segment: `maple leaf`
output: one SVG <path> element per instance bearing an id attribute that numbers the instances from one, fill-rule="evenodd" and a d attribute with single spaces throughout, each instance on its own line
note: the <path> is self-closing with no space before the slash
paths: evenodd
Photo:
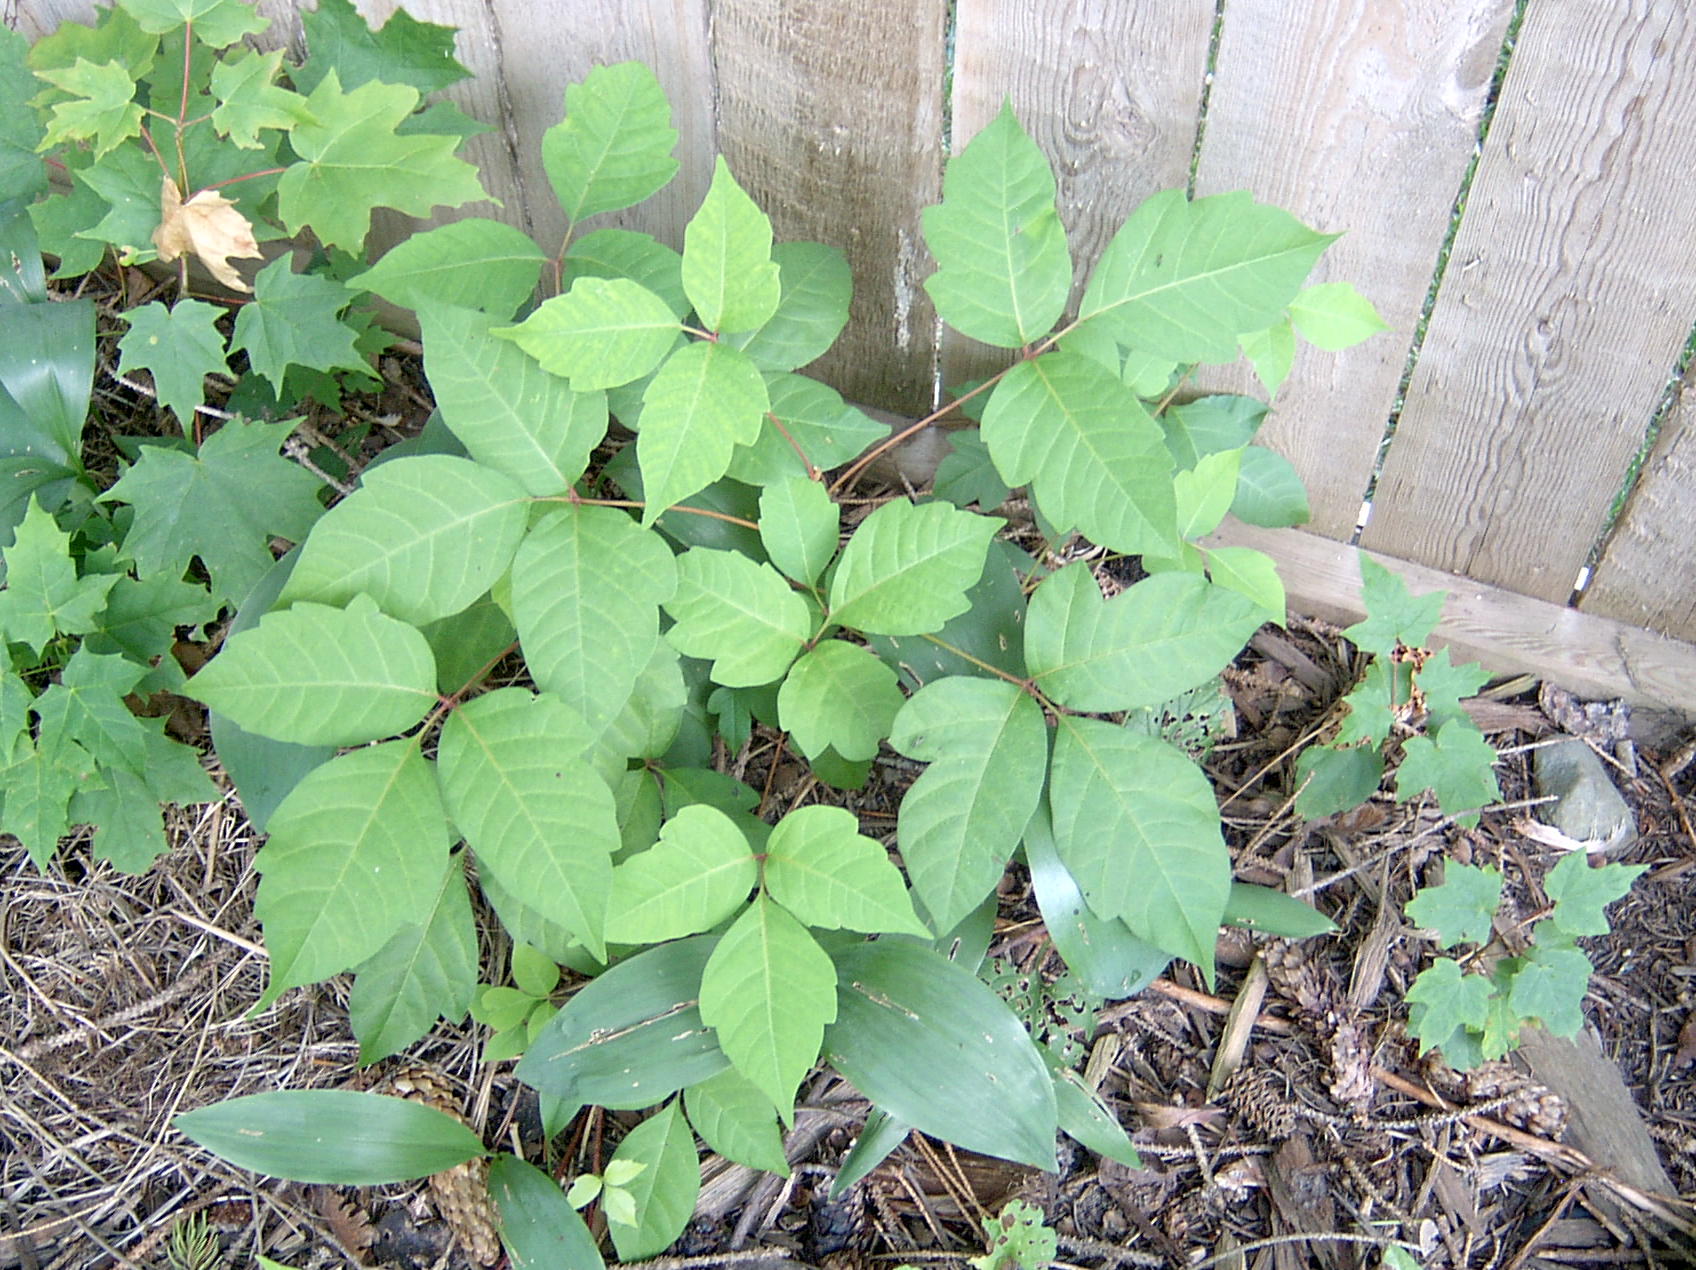
<path id="1" fill-rule="evenodd" d="M 408 85 L 425 94 L 469 77 L 470 72 L 454 58 L 455 27 L 419 21 L 403 9 L 396 9 L 379 30 L 373 30 L 349 0 L 320 0 L 315 10 L 301 16 L 310 58 L 290 75 L 301 92 L 312 92 L 332 69 L 350 89 L 371 80 Z"/>
<path id="2" fill-rule="evenodd" d="M 1444 957 L 1418 975 L 1404 997 L 1410 1007 L 1410 1029 L 1420 1042 L 1421 1053 L 1445 1045 L 1455 1033 L 1483 1029 L 1490 1016 L 1491 984 L 1483 976 L 1463 974 L 1458 964 Z"/>
<path id="3" fill-rule="evenodd" d="M 180 299 L 170 310 L 158 300 L 120 314 L 131 328 L 119 341 L 121 373 L 139 368 L 151 371 L 159 403 L 174 412 L 186 433 L 196 409 L 203 403 L 203 382 L 205 374 L 227 371 L 223 337 L 214 324 L 223 311 L 217 306 L 192 299 Z"/>
<path id="4" fill-rule="evenodd" d="M 1478 810 L 1500 799 L 1500 791 L 1492 767 L 1497 758 L 1494 750 L 1476 728 L 1463 718 L 1449 721 L 1431 737 L 1412 737 L 1405 743 L 1403 760 L 1397 774 L 1396 791 L 1398 801 L 1407 801 L 1428 789 L 1435 792 L 1444 814 L 1454 815 L 1457 823 L 1468 828 L 1478 825 Z"/>
<path id="5" fill-rule="evenodd" d="M 265 128 L 285 129 L 297 122 L 311 120 L 311 115 L 302 96 L 275 83 L 281 64 L 281 49 L 265 54 L 247 52 L 240 56 L 221 60 L 214 65 L 211 76 L 212 93 L 218 102 L 211 115 L 214 127 L 225 134 L 233 144 L 242 149 L 260 149 L 258 131 Z"/>
<path id="6" fill-rule="evenodd" d="M 1441 885 L 1423 888 L 1406 906 L 1406 914 L 1421 926 L 1434 929 L 1444 947 L 1464 942 L 1483 943 L 1491 937 L 1494 916 L 1501 900 L 1502 874 L 1494 868 L 1452 864 L 1445 870 L 1445 880 Z"/>
<path id="7" fill-rule="evenodd" d="M 73 65 L 63 68 L 39 69 L 36 75 L 71 94 L 72 99 L 55 104 L 45 135 L 38 148 L 47 149 L 68 140 L 93 140 L 96 159 L 129 138 L 141 134 L 143 109 L 135 100 L 136 80 L 120 62 L 108 61 L 99 65 L 79 56 Z"/>
<path id="8" fill-rule="evenodd" d="M 201 190 L 184 203 L 175 182 L 166 176 L 161 183 L 161 221 L 151 236 L 161 261 L 170 262 L 191 251 L 225 287 L 249 293 L 252 289 L 229 262 L 232 258 L 262 259 L 251 225 L 233 203 L 215 190 Z"/>
<path id="9" fill-rule="evenodd" d="M 118 577 L 109 574 L 78 578 L 69 548 L 70 536 L 59 529 L 54 519 L 32 496 L 27 511 L 17 528 L 14 544 L 5 550 L 6 586 L 0 593 L 0 631 L 8 642 L 26 644 L 37 656 L 56 634 L 84 634 L 97 628 L 97 615 L 105 608 L 108 594 Z"/>
<path id="10" fill-rule="evenodd" d="M 384 206 L 422 217 L 439 205 L 455 206 L 487 198 L 474 166 L 453 156 L 458 137 L 434 134 L 401 134 L 398 130 L 420 100 L 416 88 L 372 81 L 344 93 L 336 71 L 330 70 L 305 101 L 313 120 L 297 122 L 290 132 L 291 144 L 303 162 L 290 167 L 278 184 L 279 215 L 291 233 L 310 225 L 324 244 L 361 252 L 374 206 Z"/>
<path id="11" fill-rule="evenodd" d="M 255 298 L 238 312 L 230 351 L 247 351 L 252 367 L 281 394 L 290 365 L 326 372 L 338 369 L 366 372 L 366 364 L 357 347 L 355 331 L 338 317 L 354 297 L 343 285 L 319 275 L 293 273 L 289 256 L 284 255 L 259 272 L 255 279 Z"/>

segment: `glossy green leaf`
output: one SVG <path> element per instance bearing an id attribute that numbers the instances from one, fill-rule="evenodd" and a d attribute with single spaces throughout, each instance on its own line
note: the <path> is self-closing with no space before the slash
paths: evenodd
<path id="1" fill-rule="evenodd" d="M 1060 855 L 1097 915 L 1122 918 L 1133 933 L 1157 946 L 1196 963 L 1211 981 L 1214 946 L 1230 885 L 1230 858 L 1223 841 L 1217 804 L 1206 775 L 1181 750 L 1098 720 L 1062 718 L 1055 740 L 1050 786 L 1055 844 Z"/>
<path id="2" fill-rule="evenodd" d="M 732 687 L 756 686 L 781 678 L 817 628 L 805 602 L 774 569 L 735 552 L 697 547 L 683 553 L 677 561 L 677 591 L 664 607 L 676 623 L 665 633 L 667 641 L 685 655 L 713 661 L 713 682 Z"/>
<path id="3" fill-rule="evenodd" d="M 651 69 L 639 62 L 594 67 L 582 80 L 565 88 L 564 120 L 542 134 L 543 167 L 569 222 L 574 225 L 586 217 L 635 205 L 669 183 L 679 166 L 670 156 L 678 140 L 666 95 Z"/>
<path id="4" fill-rule="evenodd" d="M 873 758 L 904 702 L 895 673 L 866 648 L 836 638 L 821 643 L 798 659 L 778 692 L 779 719 L 802 753 L 811 759 L 829 748 L 850 762 Z"/>
<path id="5" fill-rule="evenodd" d="M 489 1172 L 489 1191 L 498 1211 L 501 1238 L 515 1270 L 604 1270 L 604 1263 L 593 1235 L 569 1202 L 558 1183 L 546 1173 L 512 1154 L 496 1154 Z"/>
<path id="6" fill-rule="evenodd" d="M 881 844 L 860 834 L 856 816 L 840 807 L 808 806 L 788 813 L 772 831 L 765 848 L 764 880 L 769 895 L 805 924 L 824 929 L 847 929 L 868 933 L 903 933 L 928 938 L 930 933 L 917 918 L 900 873 Z"/>
<path id="7" fill-rule="evenodd" d="M 227 373 L 224 338 L 214 323 L 225 311 L 218 306 L 191 299 L 181 299 L 169 308 L 157 301 L 127 310 L 121 315 L 130 328 L 119 340 L 120 372 L 127 373 L 137 367 L 151 372 L 160 404 L 173 412 L 186 434 L 197 409 L 204 402 L 203 381 L 207 373 Z"/>
<path id="8" fill-rule="evenodd" d="M 1554 905 L 1550 921 L 1570 937 L 1608 935 L 1610 927 L 1605 910 L 1607 905 L 1623 897 L 1647 866 L 1610 863 L 1594 868 L 1585 852 L 1569 852 L 1543 878 L 1543 890 Z"/>
<path id="9" fill-rule="evenodd" d="M 1162 573 L 1136 583 L 1109 602 L 1104 599 L 1086 563 L 1067 566 L 1043 582 L 1030 603 L 1024 647 L 1028 667 L 1044 692 L 1073 709 L 1102 712 L 1158 705 L 1216 675 L 1237 654 L 1265 617 L 1249 599 L 1188 572 Z"/>
<path id="10" fill-rule="evenodd" d="M 1230 509 L 1231 514 L 1248 524 L 1271 528 L 1290 527 L 1304 523 L 1311 517 L 1305 487 L 1294 468 L 1283 456 L 1262 446 L 1250 445 L 1243 450 L 1236 494 Z"/>
<path id="11" fill-rule="evenodd" d="M 285 254 L 255 275 L 254 297 L 237 312 L 229 351 L 247 353 L 252 370 L 266 379 L 277 393 L 283 392 L 290 367 L 328 373 L 337 370 L 365 371 L 367 362 L 355 343 L 355 331 L 339 317 L 356 296 L 343 285 L 321 275 L 293 272 L 291 255 Z"/>
<path id="12" fill-rule="evenodd" d="M 451 306 L 479 310 L 496 320 L 507 320 L 530 297 L 540 277 L 544 255 L 528 235 L 500 221 L 471 217 L 414 234 L 386 252 L 375 266 L 347 279 L 347 285 L 376 293 L 398 305 L 417 310 L 432 306 Z"/>
<path id="13" fill-rule="evenodd" d="M 923 211 L 924 236 L 940 267 L 924 284 L 943 320 L 965 335 L 1002 348 L 1017 348 L 1043 337 L 1061 316 L 1072 285 L 1072 269 L 1064 232 L 1055 207 L 1056 183 L 1045 156 L 1019 125 L 1008 100 L 997 117 L 946 165 L 942 202 Z"/>
<path id="14" fill-rule="evenodd" d="M 662 828 L 656 844 L 624 860 L 614 871 L 606 931 L 608 939 L 618 943 L 655 943 L 708 930 L 739 909 L 758 880 L 758 869 L 746 838 L 727 815 L 711 807 L 698 804 L 683 807 Z"/>
<path id="15" fill-rule="evenodd" d="M 896 719 L 890 738 L 891 746 L 907 756 L 930 764 L 909 789 L 900 804 L 898 829 L 902 855 L 915 890 L 941 930 L 954 926 L 994 889 L 1040 800 L 1047 763 L 1048 736 L 1040 707 L 1013 683 L 980 678 L 950 677 L 926 685 L 907 702 Z"/>
<path id="16" fill-rule="evenodd" d="M 1223 918 L 1223 923 L 1289 939 L 1301 939 L 1336 931 L 1336 924 L 1308 903 L 1268 887 L 1248 883 L 1232 882 Z"/>
<path id="17" fill-rule="evenodd" d="M 911 1126 L 890 1116 L 887 1112 L 874 1106 L 869 1111 L 861 1131 L 843 1160 L 829 1192 L 832 1201 L 840 1200 L 860 1181 L 866 1177 L 904 1142 L 911 1131 Z"/>
<path id="18" fill-rule="evenodd" d="M 1350 282 L 1335 282 L 1310 286 L 1302 290 L 1289 304 L 1289 317 L 1296 331 L 1312 345 L 1328 351 L 1338 351 L 1353 346 L 1389 328 L 1370 301 L 1360 294 Z"/>
<path id="19" fill-rule="evenodd" d="M 811 586 L 837 552 L 840 527 L 839 512 L 822 482 L 795 476 L 770 484 L 760 493 L 760 537 L 772 562 L 790 578 Z"/>
<path id="20" fill-rule="evenodd" d="M 476 855 L 479 867 L 542 916 L 572 932 L 598 958 L 605 956 L 602 935 L 611 885 L 611 857 L 619 845 L 616 809 L 611 791 L 588 762 L 594 738 L 583 718 L 557 697 L 507 687 L 481 696 L 456 708 L 442 729 L 437 762 L 443 797 L 452 819 Z"/>
<path id="21" fill-rule="evenodd" d="M 919 1130 L 973 1151 L 1053 1170 L 1057 1116 L 1053 1084 L 1046 1065 L 1021 1022 L 993 992 L 968 971 L 925 946 L 902 939 L 887 939 L 855 946 L 838 955 L 838 1019 L 825 1033 L 825 1054 L 840 1072 L 876 1105 Z"/>
<path id="22" fill-rule="evenodd" d="M 700 1185 L 700 1170 L 693 1137 L 680 1106 L 674 1102 L 632 1130 L 614 1153 L 612 1163 L 631 1162 L 647 1166 L 624 1187 L 634 1199 L 638 1220 L 634 1226 L 610 1220 L 608 1229 L 621 1259 L 629 1263 L 657 1256 L 682 1234 L 693 1212 Z"/>
<path id="23" fill-rule="evenodd" d="M 847 322 L 853 280 L 844 254 L 837 248 L 810 242 L 785 242 L 774 245 L 770 256 L 779 269 L 780 297 L 775 311 L 758 328 L 726 334 L 724 341 L 746 353 L 764 371 L 788 371 L 804 366 L 828 351 Z"/>
<path id="24" fill-rule="evenodd" d="M 830 588 L 831 620 L 852 629 L 887 635 L 911 635 L 935 631 L 967 607 L 966 592 L 983 574 L 989 543 L 1004 523 L 998 519 L 977 515 L 940 502 L 917 505 L 898 498 L 878 508 L 859 525 L 838 563 Z"/>
<path id="25" fill-rule="evenodd" d="M 709 341 L 687 343 L 664 362 L 645 391 L 637 449 L 646 503 L 642 523 L 651 524 L 662 511 L 726 475 L 735 446 L 755 442 L 770 403 L 764 380 L 752 362 L 736 349 Z"/>
<path id="26" fill-rule="evenodd" d="M 1302 753 L 1297 761 L 1295 776 L 1299 791 L 1295 803 L 1297 812 L 1310 820 L 1336 814 L 1361 805 L 1377 792 L 1384 773 L 1382 753 L 1372 746 L 1335 749 L 1323 746 L 1313 746 Z"/>
<path id="27" fill-rule="evenodd" d="M 97 575 L 79 578 L 70 551 L 70 536 L 59 529 L 52 516 L 32 497 L 11 546 L 5 550 L 6 586 L 0 593 L 0 631 L 6 642 L 26 644 L 37 657 L 56 634 L 80 634 L 94 631 L 117 575 Z"/>
<path id="28" fill-rule="evenodd" d="M 441 1017 L 455 1024 L 464 1019 L 477 987 L 479 964 L 477 932 L 462 870 L 450 866 L 442 875 L 439 889 L 422 922 L 399 929 L 373 957 L 361 965 L 348 1000 L 349 1019 L 360 1046 L 360 1062 L 366 1065 L 402 1051 L 424 1036 Z"/>
<path id="29" fill-rule="evenodd" d="M 369 598 L 359 595 L 344 609 L 307 602 L 265 616 L 256 628 L 230 640 L 220 654 L 188 682 L 188 691 L 251 732 L 298 744 L 349 745 L 398 733 L 418 722 L 437 701 L 434 661 L 426 641 L 415 628 L 381 614 Z"/>
<path id="30" fill-rule="evenodd" d="M 824 384 L 797 374 L 767 375 L 771 414 L 782 424 L 782 431 L 769 419 L 764 422 L 757 440 L 736 450 L 728 474 L 741 482 L 765 486 L 791 476 L 809 476 L 801 457 L 823 472 L 854 459 L 872 444 L 888 436 L 888 426 L 872 420 L 862 412 L 844 404 L 839 393 Z"/>
<path id="31" fill-rule="evenodd" d="M 718 156 L 708 194 L 685 229 L 682 268 L 683 287 L 704 327 L 713 332 L 752 332 L 763 326 L 776 312 L 781 294 L 779 267 L 772 258 L 772 230 L 770 220 L 736 182 L 722 156 Z"/>
<path id="32" fill-rule="evenodd" d="M 725 1158 L 754 1169 L 786 1177 L 791 1173 L 784 1151 L 782 1136 L 771 1100 L 736 1070 L 728 1069 L 687 1089 L 683 1096 L 689 1122 L 708 1146 Z"/>
<path id="33" fill-rule="evenodd" d="M 436 660 L 438 687 L 444 695 L 458 694 L 485 675 L 493 664 L 516 645 L 516 633 L 504 609 L 488 594 L 460 612 L 420 628 L 431 648 Z"/>
<path id="34" fill-rule="evenodd" d="M 1121 1124 L 1074 1072 L 1063 1070 L 1055 1073 L 1054 1080 L 1059 1126 L 1061 1130 L 1096 1154 L 1131 1168 L 1142 1168 L 1142 1161 Z"/>
<path id="35" fill-rule="evenodd" d="M 48 188 L 46 169 L 37 149 L 43 133 L 37 114 L 28 104 L 36 84 L 26 62 L 30 45 L 21 32 L 0 26 L 0 190 L 6 191 L 6 197 L 20 199 L 27 205 Z M 19 252 L 21 267 L 40 277 L 41 263 L 38 253 L 32 262 L 28 252 Z M 30 224 L 20 207 L 17 214 L 19 223 Z M 0 281 L 0 296 L 11 290 L 4 280 Z M 0 268 L 0 280 L 6 272 Z"/>
<path id="36" fill-rule="evenodd" d="M 230 1099 L 177 1116 L 172 1123 L 175 1129 L 232 1164 L 265 1175 L 303 1182 L 344 1186 L 373 1186 L 425 1177 L 486 1153 L 481 1142 L 462 1122 L 435 1108 L 403 1098 L 350 1090 L 278 1090 Z"/>
<path id="37" fill-rule="evenodd" d="M 6 339 L 0 341 L 0 385 L 21 414 L 10 419 L 3 451 L 78 468 L 83 429 L 88 413 L 94 366 L 95 319 L 92 300 L 85 299 L 10 306 L 5 310 Z"/>
<path id="38" fill-rule="evenodd" d="M 1127 387 L 1096 362 L 1075 353 L 1059 351 L 1016 364 L 994 391 L 983 414 L 982 436 L 1003 479 L 1011 486 L 1030 485 L 1044 514 L 1061 530 L 1076 528 L 1095 543 L 1124 552 L 1170 552 L 1177 540 L 1170 459 L 1161 431 Z"/>
<path id="39" fill-rule="evenodd" d="M 1027 601 L 1023 588 L 1023 572 L 1033 568 L 1029 557 L 1013 543 L 998 539 L 990 545 L 989 557 L 982 578 L 967 591 L 968 608 L 950 620 L 935 634 L 905 637 L 870 636 L 867 643 L 901 673 L 904 686 L 913 689 L 950 675 L 980 675 L 986 664 L 1021 678 L 1026 674 L 1023 651 Z"/>
<path id="40" fill-rule="evenodd" d="M 681 329 L 679 320 L 662 298 L 637 283 L 621 278 L 580 277 L 565 294 L 549 299 L 516 326 L 494 328 L 493 334 L 512 340 L 550 372 L 567 379 L 578 393 L 628 384 L 652 372 L 675 346 Z"/>

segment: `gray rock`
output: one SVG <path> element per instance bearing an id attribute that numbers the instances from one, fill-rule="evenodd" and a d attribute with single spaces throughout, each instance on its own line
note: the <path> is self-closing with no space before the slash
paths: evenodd
<path id="1" fill-rule="evenodd" d="M 1540 793 L 1557 800 L 1540 808 L 1541 818 L 1593 854 L 1619 852 L 1636 840 L 1637 834 L 1633 813 L 1607 773 L 1601 760 L 1583 740 L 1572 738 L 1538 748 L 1534 753 L 1534 770 Z"/>

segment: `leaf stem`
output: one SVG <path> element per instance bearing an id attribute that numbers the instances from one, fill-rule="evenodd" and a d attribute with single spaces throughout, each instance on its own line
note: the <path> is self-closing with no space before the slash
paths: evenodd
<path id="1" fill-rule="evenodd" d="M 758 523 L 740 517 L 710 509 L 693 507 L 682 504 L 675 504 L 667 510 L 716 519 L 758 532 Z M 575 496 L 568 498 L 546 498 L 537 501 L 565 501 L 582 505 L 615 507 L 631 509 L 645 509 L 647 505 L 644 501 L 594 498 Z"/>
<path id="2" fill-rule="evenodd" d="M 796 439 L 774 412 L 768 411 L 766 417 L 799 457 L 805 467 L 809 480 L 820 481 L 823 474 L 810 460 Z"/>
<path id="3" fill-rule="evenodd" d="M 837 495 L 879 457 L 900 445 L 939 420 L 951 410 L 997 384 L 1011 367 L 999 372 L 979 385 L 881 442 L 856 460 L 831 486 L 829 493 Z"/>
<path id="4" fill-rule="evenodd" d="M 275 168 L 260 170 L 234 177 L 202 187 L 203 190 L 214 190 L 238 183 L 263 177 L 283 174 L 288 170 L 283 167 L 275 167 Z"/>

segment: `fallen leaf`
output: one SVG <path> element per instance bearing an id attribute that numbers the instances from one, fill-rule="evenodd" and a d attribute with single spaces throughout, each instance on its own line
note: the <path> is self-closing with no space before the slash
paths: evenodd
<path id="1" fill-rule="evenodd" d="M 1682 1026 L 1678 1037 L 1676 1050 L 1673 1057 L 1673 1067 L 1682 1068 L 1696 1061 L 1696 1011 L 1693 1011 Z"/>
<path id="2" fill-rule="evenodd" d="M 184 202 L 174 181 L 167 177 L 162 181 L 161 204 L 162 219 L 151 237 L 162 261 L 170 262 L 191 251 L 225 287 L 246 292 L 253 290 L 230 263 L 231 259 L 262 259 L 251 225 L 230 200 L 214 190 L 202 190 Z"/>

